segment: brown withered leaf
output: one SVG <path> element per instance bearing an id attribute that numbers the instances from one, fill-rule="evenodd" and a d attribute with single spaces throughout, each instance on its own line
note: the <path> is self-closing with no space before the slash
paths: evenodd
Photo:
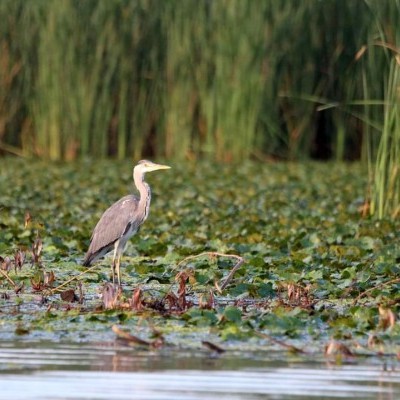
<path id="1" fill-rule="evenodd" d="M 379 325 L 378 323 L 379 328 L 384 329 L 384 330 L 393 328 L 396 322 L 396 317 L 394 313 L 391 309 L 386 308 L 382 306 L 379 306 Z"/>
<path id="2" fill-rule="evenodd" d="M 347 346 L 340 342 L 333 340 L 331 340 L 325 347 L 325 356 L 334 355 L 353 356 L 353 354 L 349 348 Z"/>
<path id="3" fill-rule="evenodd" d="M 75 302 L 79 300 L 75 293 L 76 292 L 72 289 L 68 289 L 60 293 L 60 296 L 63 301 L 70 302 Z"/>
<path id="4" fill-rule="evenodd" d="M 11 270 L 12 262 L 10 258 L 10 257 L 7 256 L 3 258 L 3 257 L 0 256 L 0 266 L 3 271 L 9 272 Z"/>
<path id="5" fill-rule="evenodd" d="M 179 284 L 181 288 L 182 283 L 184 285 L 186 285 L 186 282 L 191 274 L 186 270 L 182 271 L 180 271 L 175 277 L 175 279 Z"/>
<path id="6" fill-rule="evenodd" d="M 32 288 L 35 291 L 42 291 L 45 287 L 43 280 L 41 275 L 36 275 L 36 276 L 31 278 L 30 280 Z"/>
<path id="7" fill-rule="evenodd" d="M 144 307 L 144 305 L 142 297 L 142 291 L 140 287 L 137 287 L 133 292 L 132 298 L 128 300 L 130 301 L 129 302 L 130 308 L 131 308 L 135 311 L 143 311 Z"/>
<path id="8" fill-rule="evenodd" d="M 46 288 L 50 288 L 52 287 L 55 280 L 55 275 L 53 271 L 48 271 L 50 272 L 44 272 L 44 285 Z"/>
<path id="9" fill-rule="evenodd" d="M 177 280 L 179 284 L 178 291 L 178 303 L 179 309 L 183 311 L 187 309 L 188 308 L 188 304 L 186 300 L 186 283 L 188 279 L 192 276 L 193 276 L 193 272 L 183 271 L 181 271 L 176 275 L 175 280 Z"/>
<path id="10" fill-rule="evenodd" d="M 205 301 L 205 296 L 200 296 L 199 301 L 199 308 L 202 309 L 214 309 L 215 307 L 215 300 L 214 293 L 212 289 L 210 289 L 208 297 L 207 297 Z"/>
<path id="11" fill-rule="evenodd" d="M 164 298 L 164 302 L 168 303 L 169 305 L 169 310 L 178 309 L 179 307 L 178 301 L 178 297 L 172 292 L 169 292 Z"/>
<path id="12" fill-rule="evenodd" d="M 289 302 L 290 304 L 297 305 L 307 306 L 311 304 L 312 302 L 310 298 L 309 299 L 310 291 L 310 286 L 302 286 L 298 284 L 297 284 L 292 283 L 287 285 L 287 291 Z"/>
<path id="13" fill-rule="evenodd" d="M 17 273 L 18 269 L 19 271 L 21 270 L 25 260 L 25 253 L 19 249 L 15 252 L 14 261 L 15 272 Z"/>
<path id="14" fill-rule="evenodd" d="M 34 242 L 32 246 L 32 253 L 33 263 L 35 264 L 39 264 L 40 262 L 40 258 L 43 246 L 43 245 L 42 241 L 40 237 L 37 237 Z"/>
<path id="15" fill-rule="evenodd" d="M 104 309 L 116 309 L 119 304 L 119 302 L 122 292 L 121 286 L 110 283 L 106 283 L 103 288 L 102 293 L 102 300 Z"/>
<path id="16" fill-rule="evenodd" d="M 287 297 L 287 301 L 290 306 L 298 306 L 306 308 L 312 307 L 313 303 L 313 299 L 310 293 L 311 287 L 310 285 L 305 286 L 297 283 L 290 282 L 288 283 L 284 282 L 279 285 L 279 292 L 286 293 Z"/>
<path id="17" fill-rule="evenodd" d="M 24 220 L 24 228 L 26 229 L 29 225 L 31 221 L 32 217 L 31 219 L 31 215 L 28 210 L 27 212 L 26 210 Z"/>

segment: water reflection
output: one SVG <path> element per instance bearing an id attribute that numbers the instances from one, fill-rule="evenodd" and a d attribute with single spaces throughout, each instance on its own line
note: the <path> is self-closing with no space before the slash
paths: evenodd
<path id="1" fill-rule="evenodd" d="M 165 350 L 151 352 L 128 348 L 113 343 L 101 344 L 55 344 L 35 343 L 0 343 L 0 399 L 153 399 L 186 399 L 190 400 L 205 399 L 258 399 L 262 398 L 283 399 L 329 399 L 348 398 L 394 400 L 400 398 L 400 376 L 396 360 L 386 360 L 386 364 L 376 359 L 365 359 L 340 366 L 299 357 L 288 359 L 286 354 L 237 354 L 228 352 L 220 357 L 213 357 L 207 352 L 180 353 Z"/>

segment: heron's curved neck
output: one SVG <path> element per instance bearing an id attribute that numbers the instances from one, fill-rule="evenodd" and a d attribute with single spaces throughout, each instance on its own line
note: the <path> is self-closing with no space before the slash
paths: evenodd
<path id="1" fill-rule="evenodd" d="M 144 174 L 135 168 L 133 173 L 134 183 L 140 194 L 139 206 L 139 210 L 143 210 L 144 212 L 144 218 L 146 218 L 148 214 L 150 202 L 151 200 L 151 191 L 150 187 L 144 180 Z"/>

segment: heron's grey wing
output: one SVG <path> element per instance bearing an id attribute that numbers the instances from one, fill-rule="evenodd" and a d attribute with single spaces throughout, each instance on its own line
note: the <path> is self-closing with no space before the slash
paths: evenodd
<path id="1" fill-rule="evenodd" d="M 135 223 L 135 218 L 138 208 L 138 198 L 132 195 L 129 195 L 122 198 L 111 206 L 104 212 L 93 231 L 89 248 L 85 257 L 84 265 L 88 265 L 97 259 L 99 254 L 103 255 L 113 249 L 115 243 L 124 233 L 128 229 L 130 225 Z"/>

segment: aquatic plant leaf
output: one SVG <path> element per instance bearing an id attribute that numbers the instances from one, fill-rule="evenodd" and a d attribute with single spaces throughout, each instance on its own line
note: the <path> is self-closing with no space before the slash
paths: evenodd
<path id="1" fill-rule="evenodd" d="M 230 306 L 229 306 L 225 308 L 223 312 L 223 317 L 227 320 L 233 322 L 241 322 L 242 317 L 242 313 L 241 310 L 236 307 Z"/>
<path id="2" fill-rule="evenodd" d="M 0 192 L 0 252 L 3 262 L 8 257 L 6 274 L 0 273 L 1 291 L 9 295 L 3 313 L 4 331 L 12 332 L 21 318 L 32 334 L 48 332 L 55 338 L 68 335 L 73 341 L 77 331 L 84 337 L 105 333 L 111 324 L 123 324 L 130 330 L 150 319 L 175 337 L 187 338 L 206 331 L 210 342 L 234 338 L 244 345 L 256 327 L 285 342 L 293 340 L 311 342 L 321 352 L 331 337 L 346 344 L 357 341 L 365 344 L 372 333 L 387 346 L 400 338 L 398 321 L 391 322 L 390 313 L 379 315 L 379 307 L 390 309 L 396 317 L 400 298 L 400 251 L 398 243 L 400 220 L 361 218 L 358 208 L 363 203 L 368 173 L 359 164 L 281 163 L 244 162 L 235 166 L 206 163 L 175 163 L 173 177 L 149 175 L 148 180 L 153 190 L 151 212 L 140 232 L 129 241 L 121 261 L 122 292 L 101 289 L 109 279 L 112 255 L 98 261 L 89 272 L 81 264 L 89 242 L 91 231 L 103 211 L 120 197 L 132 191 L 131 162 L 111 160 L 83 160 L 75 163 L 45 164 L 41 161 L 3 158 L 1 180 L 8 189 Z M 185 257 L 199 255 L 205 252 L 235 254 L 247 260 L 235 273 L 227 288 L 218 291 L 233 266 L 232 259 L 209 256 L 188 260 L 186 276 L 178 275 L 184 266 L 176 267 Z M 65 304 L 55 294 L 55 275 L 62 291 L 81 281 L 86 293 L 73 289 L 81 304 Z M 135 299 L 137 311 L 132 310 L 132 287 L 143 290 Z M 24 224 L 26 209 L 32 218 Z M 26 254 L 22 263 L 17 251 Z M 32 261 L 34 267 L 25 268 Z"/>

